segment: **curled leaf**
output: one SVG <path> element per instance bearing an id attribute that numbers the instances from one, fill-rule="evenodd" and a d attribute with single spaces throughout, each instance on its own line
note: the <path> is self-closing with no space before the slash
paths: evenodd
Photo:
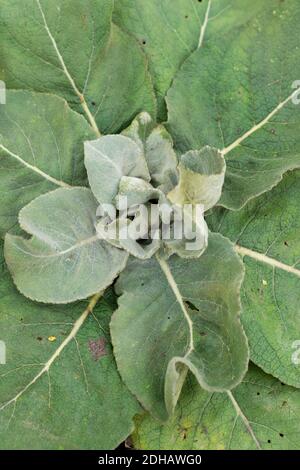
<path id="1" fill-rule="evenodd" d="M 198 151 L 190 151 L 183 155 L 179 164 L 179 184 L 167 195 L 173 203 L 182 205 L 188 203 L 199 204 L 203 204 L 205 211 L 213 207 L 220 199 L 225 176 L 226 166 L 224 158 L 220 152 L 216 149 L 207 146 Z"/>

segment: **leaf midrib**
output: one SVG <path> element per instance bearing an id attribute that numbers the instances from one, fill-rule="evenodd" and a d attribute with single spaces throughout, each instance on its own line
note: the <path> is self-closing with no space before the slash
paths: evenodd
<path id="1" fill-rule="evenodd" d="M 47 21 L 46 16 L 41 5 L 40 0 L 36 0 L 37 6 L 41 14 L 44 25 L 44 27 L 49 38 L 60 63 L 63 71 L 75 93 L 78 97 L 81 105 L 84 111 L 91 126 L 97 137 L 101 137 L 101 133 L 98 127 L 94 117 L 91 112 L 88 106 L 84 96 L 80 91 L 77 86 L 65 63 L 62 55 L 59 49 L 55 39 L 48 25 Z"/>
<path id="2" fill-rule="evenodd" d="M 239 245 L 235 245 L 236 252 L 239 253 L 242 257 L 246 256 L 268 265 L 272 266 L 273 268 L 277 268 L 287 272 L 290 274 L 297 275 L 295 276 L 300 277 L 300 270 L 292 266 L 286 264 L 259 252 L 249 249 Z"/>
<path id="3" fill-rule="evenodd" d="M 23 158 L 11 151 L 6 147 L 4 145 L 0 144 L 0 149 L 1 149 L 6 153 L 23 165 L 30 170 L 45 179 L 59 187 L 69 188 L 72 187 L 63 181 L 58 180 L 50 175 L 46 173 L 36 166 L 32 165 L 24 160 Z"/>
<path id="4" fill-rule="evenodd" d="M 85 322 L 87 318 L 93 311 L 96 305 L 104 293 L 101 292 L 94 295 L 90 301 L 87 307 L 77 320 L 76 320 L 70 333 L 55 351 L 50 358 L 44 365 L 44 366 L 36 376 L 19 392 L 12 398 L 0 406 L 0 413 L 10 405 L 13 404 L 15 406 L 19 398 L 21 398 L 25 392 L 33 386 L 44 374 L 48 372 L 52 365 L 71 341 L 73 339 L 75 339 L 77 334 Z"/>
<path id="5" fill-rule="evenodd" d="M 93 236 L 83 240 L 79 241 L 67 249 L 53 253 L 54 254 L 47 255 L 39 254 L 37 255 L 31 252 L 28 252 L 18 246 L 16 248 L 23 253 L 27 255 L 29 255 L 34 258 L 40 258 L 45 259 L 63 256 L 83 247 L 84 246 L 95 243 L 97 241 L 99 241 L 99 237 L 96 235 Z M 18 238 L 20 237 L 15 237 Z"/>

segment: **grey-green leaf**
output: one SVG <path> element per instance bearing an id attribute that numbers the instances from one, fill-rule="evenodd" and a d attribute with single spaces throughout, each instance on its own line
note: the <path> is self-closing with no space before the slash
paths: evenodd
<path id="1" fill-rule="evenodd" d="M 235 28 L 246 21 L 251 16 L 255 16 L 264 3 L 260 0 L 242 0 L 236 1 L 232 4 L 228 4 L 228 0 L 153 0 L 149 1 L 141 0 L 118 0 L 115 3 L 114 20 L 119 25 L 137 37 L 149 59 L 149 65 L 155 88 L 158 102 L 159 118 L 164 121 L 167 115 L 164 100 L 166 94 L 176 74 L 185 60 L 194 51 L 203 47 L 208 39 L 222 32 Z M 226 12 L 226 21 L 223 20 Z"/>
<path id="2" fill-rule="evenodd" d="M 227 8 L 209 24 L 210 36 L 199 50 L 192 54 L 183 65 L 175 79 L 167 97 L 169 113 L 169 129 L 179 150 L 184 151 L 195 149 L 208 145 L 221 149 L 227 163 L 227 168 L 224 189 L 220 204 L 231 209 L 239 209 L 249 200 L 270 189 L 279 182 L 286 171 L 300 166 L 300 138 L 298 130 L 300 121 L 299 107 L 292 101 L 298 92 L 292 87 L 300 75 L 300 53 L 298 27 L 300 16 L 300 6 L 298 0 L 286 0 L 275 5 L 273 0 L 261 2 L 261 12 L 251 18 L 252 2 L 239 0 Z M 238 24 L 230 29 L 226 27 L 221 31 L 220 25 L 229 25 L 242 4 L 245 12 L 245 20 L 243 24 Z"/>
<path id="3" fill-rule="evenodd" d="M 148 113 L 144 112 L 139 115 L 136 118 L 128 128 L 121 133 L 129 137 L 137 143 L 143 151 L 150 172 L 152 185 L 167 194 L 177 183 L 178 177 L 177 167 L 178 163 L 173 146 L 172 138 L 163 125 L 156 125 Z"/>
<path id="4" fill-rule="evenodd" d="M 118 310 L 114 313 L 111 324 L 112 339 L 118 368 L 125 383 L 146 409 L 159 419 L 165 420 L 176 404 L 188 368 L 192 370 L 202 387 L 211 390 L 223 390 L 232 388 L 240 382 L 247 368 L 248 360 L 247 342 L 239 321 L 240 302 L 239 291 L 243 275 L 243 267 L 229 242 L 219 235 L 212 234 L 208 248 L 200 259 L 194 260 L 184 260 L 174 256 L 168 261 L 153 259 L 144 262 L 132 260 L 120 277 L 117 284 L 117 290 L 120 294 Z"/>
<path id="5" fill-rule="evenodd" d="M 195 380 L 191 376 L 185 387 L 177 410 L 165 425 L 161 425 L 148 415 L 141 416 L 136 422 L 136 428 L 132 438 L 136 449 L 149 450 L 200 450 L 204 449 L 209 450 L 298 450 L 300 445 L 299 417 L 300 411 L 300 391 L 288 386 L 284 386 L 274 378 L 265 374 L 256 367 L 252 366 L 242 383 L 232 391 L 232 398 L 225 394 L 208 393 L 200 389 Z"/>
<path id="6" fill-rule="evenodd" d="M 220 199 L 224 182 L 226 168 L 226 164 L 223 155 L 216 149 L 207 146 L 199 151 L 189 151 L 181 157 L 179 165 L 179 184 L 168 194 L 168 198 L 175 204 L 183 205 L 186 204 L 199 204 L 203 205 L 205 211 L 213 207 Z"/>
<path id="7" fill-rule="evenodd" d="M 299 342 L 300 338 L 300 318 L 299 313 L 300 291 L 300 208 L 299 204 L 300 184 L 300 172 L 296 171 L 285 176 L 284 180 L 273 190 L 249 203 L 245 207 L 242 211 L 236 212 L 228 211 L 220 208 L 208 217 L 208 222 L 211 228 L 224 234 L 237 244 L 237 251 L 242 254 L 246 270 L 246 275 L 242 290 L 243 313 L 241 318 L 249 340 L 251 356 L 252 360 L 265 370 L 278 378 L 283 382 L 300 388 Z"/>
<path id="8" fill-rule="evenodd" d="M 7 234 L 5 240 L 5 258 L 14 281 L 21 293 L 33 300 L 50 303 L 65 303 L 85 298 L 108 287 L 126 264 L 128 256 L 124 251 L 118 249 L 99 239 L 96 233 L 96 220 L 97 202 L 89 188 L 76 188 L 70 189 L 62 188 L 38 197 L 21 210 L 19 218 L 21 227 L 33 237 L 28 239 Z"/>
<path id="9" fill-rule="evenodd" d="M 146 110 L 155 115 L 155 100 L 145 58 L 135 39 L 111 23 L 113 4 L 112 0 L 28 0 L 2 0 L 1 5 L 0 32 L 0 41 L 2 45 L 0 53 L 0 78 L 5 81 L 7 88 L 27 89 L 58 94 L 67 100 L 72 107 L 84 114 L 97 134 L 101 131 L 106 133 L 117 131 L 128 123 L 139 111 Z"/>
<path id="10" fill-rule="evenodd" d="M 37 196 L 59 187 L 66 187 L 70 185 L 86 185 L 86 174 L 83 162 L 83 140 L 91 139 L 93 134 L 85 119 L 70 109 L 65 101 L 60 98 L 54 96 L 23 91 L 6 91 L 6 105 L 0 105 L 0 160 L 1 168 L 0 177 L 1 195 L 0 218 L 0 233 L 2 237 L 8 231 L 16 228 L 18 212 L 24 206 Z"/>
<path id="11" fill-rule="evenodd" d="M 91 188 L 95 196 L 100 203 L 113 203 L 119 191 L 119 185 L 123 176 L 130 176 L 142 178 L 146 181 L 151 180 L 145 159 L 141 150 L 135 142 L 129 138 L 121 135 L 108 135 L 93 141 L 85 142 L 85 163 Z"/>
<path id="12" fill-rule="evenodd" d="M 114 449 L 133 431 L 132 417 L 141 410 L 138 404 L 123 384 L 116 368 L 108 331 L 111 314 L 115 307 L 113 297 L 108 294 L 89 316 L 84 313 L 88 303 L 84 301 L 68 306 L 52 306 L 38 304 L 27 299 L 17 291 L 13 285 L 10 274 L 4 268 L 1 254 L 0 316 L 1 339 L 6 345 L 6 365 L 1 364 L 0 397 L 0 449 L 39 449 L 43 450 L 82 449 Z"/>

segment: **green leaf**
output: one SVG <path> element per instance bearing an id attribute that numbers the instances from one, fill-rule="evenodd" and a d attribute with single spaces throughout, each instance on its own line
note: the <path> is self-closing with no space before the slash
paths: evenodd
<path id="1" fill-rule="evenodd" d="M 114 132 L 125 126 L 139 111 L 146 110 L 155 115 L 155 105 L 152 86 L 143 54 L 134 38 L 122 31 L 116 26 L 111 24 L 113 0 L 24 0 L 20 4 L 19 0 L 2 0 L 1 5 L 0 34 L 1 47 L 0 58 L 1 67 L 0 76 L 8 88 L 29 89 L 34 91 L 55 93 L 66 99 L 72 107 L 85 114 L 95 132 L 99 136 L 99 128 L 105 133 Z"/>
<path id="2" fill-rule="evenodd" d="M 208 38 L 220 31 L 229 30 L 243 22 L 251 15 L 255 15 L 262 6 L 261 0 L 241 0 L 234 3 L 239 5 L 229 5 L 227 0 L 174 0 L 153 0 L 149 1 L 139 0 L 118 0 L 115 4 L 114 19 L 120 26 L 136 36 L 144 49 L 149 59 L 149 65 L 155 88 L 158 102 L 159 117 L 162 121 L 166 119 L 166 112 L 164 98 L 176 74 L 184 61 L 194 51 L 201 48 Z M 227 23 L 222 19 L 227 11 Z M 231 13 L 234 7 L 234 14 Z"/>
<path id="3" fill-rule="evenodd" d="M 66 187 L 70 185 L 84 185 L 86 181 L 86 174 L 83 162 L 83 141 L 92 138 L 93 134 L 83 117 L 70 110 L 66 102 L 58 97 L 22 91 L 6 91 L 6 105 L 0 105 L 0 163 L 1 167 L 0 176 L 1 197 L 0 214 L 0 236 L 15 227 L 19 210 L 37 196 L 59 187 Z"/>
<path id="4" fill-rule="evenodd" d="M 136 142 L 142 150 L 148 166 L 151 177 L 151 184 L 155 187 L 166 193 L 172 189 L 176 185 L 178 177 L 177 166 L 178 164 L 176 155 L 173 146 L 173 142 L 171 136 L 161 124 L 157 126 L 148 113 L 143 112 L 139 115 L 136 118 L 128 128 L 121 133 L 130 138 Z"/>
<path id="5" fill-rule="evenodd" d="M 52 303 L 65 303 L 85 298 L 108 287 L 124 268 L 126 264 L 128 256 L 125 252 L 111 246 L 104 241 L 99 239 L 96 233 L 96 219 L 97 203 L 91 191 L 86 188 L 61 188 L 37 198 L 21 210 L 19 217 L 20 226 L 33 237 L 29 239 L 6 234 L 5 243 L 5 258 L 14 281 L 21 293 L 33 300 Z"/>
<path id="6" fill-rule="evenodd" d="M 149 182 L 150 177 L 146 162 L 142 152 L 136 143 L 129 138 L 121 135 L 108 135 L 93 141 L 85 142 L 85 163 L 91 188 L 95 196 L 100 203 L 113 203 L 114 199 L 118 193 L 120 183 L 123 176 L 130 176 L 142 178 Z"/>
<path id="7" fill-rule="evenodd" d="M 277 377 L 282 381 L 300 388 L 300 380 L 297 343 L 300 339 L 300 319 L 299 314 L 300 292 L 300 209 L 299 205 L 300 183 L 300 171 L 287 175 L 284 179 L 276 188 L 250 203 L 242 211 L 233 212 L 222 209 L 215 210 L 208 220 L 210 227 L 224 234 L 237 244 L 237 250 L 244 258 L 246 273 L 242 291 L 242 300 L 243 306 L 242 321 L 249 339 L 252 360 L 269 373 Z"/>
<path id="8" fill-rule="evenodd" d="M 300 75 L 300 64 L 299 39 L 297 30 L 300 18 L 300 6 L 298 0 L 288 0 L 275 5 L 273 0 L 262 1 L 263 8 L 259 15 L 251 16 L 252 2 L 240 0 L 229 7 L 210 24 L 210 35 L 202 48 L 191 55 L 184 64 L 174 81 L 167 98 L 169 113 L 169 128 L 179 151 L 202 148 L 205 144 L 221 149 L 226 159 L 227 169 L 223 194 L 220 204 L 230 209 L 239 209 L 250 199 L 270 189 L 279 182 L 286 171 L 300 166 L 300 138 L 298 130 L 300 121 L 299 107 L 294 104 L 292 99 L 300 91 L 294 89 L 293 85 Z M 243 4 L 245 16 L 244 23 L 220 32 L 220 24 L 228 26 Z"/>
<path id="9" fill-rule="evenodd" d="M 133 429 L 132 417 L 141 409 L 122 383 L 116 368 L 108 331 L 110 318 L 115 307 L 112 295 L 107 295 L 94 309 L 93 313 L 88 315 L 86 309 L 88 304 L 84 301 L 68 306 L 57 306 L 41 305 L 31 302 L 17 292 L 13 285 L 9 274 L 2 266 L 0 290 L 0 323 L 1 339 L 6 345 L 6 365 L 0 365 L 0 449 L 113 449 L 128 436 Z"/>
<path id="10" fill-rule="evenodd" d="M 136 420 L 136 429 L 133 436 L 133 441 L 136 448 L 146 450 L 150 449 L 161 450 L 203 450 L 246 450 L 250 449 L 279 450 L 298 450 L 300 443 L 299 418 L 300 408 L 300 391 L 288 386 L 284 386 L 274 378 L 265 374 L 257 368 L 252 366 L 242 383 L 232 391 L 232 395 L 208 393 L 200 389 L 194 379 L 190 378 L 184 389 L 178 408 L 174 415 L 165 425 L 161 425 L 156 421 L 147 415 Z"/>
<path id="11" fill-rule="evenodd" d="M 183 205 L 186 204 L 199 204 L 203 205 L 205 211 L 215 206 L 221 196 L 224 180 L 226 168 L 226 164 L 223 155 L 216 149 L 207 146 L 199 151 L 189 151 L 181 157 L 179 165 L 179 184 L 168 194 L 168 198 L 175 204 Z"/>
<path id="12" fill-rule="evenodd" d="M 117 282 L 117 292 L 121 294 L 119 301 L 119 307 L 112 317 L 111 328 L 112 340 L 118 368 L 125 383 L 146 409 L 159 419 L 165 420 L 169 413 L 173 411 L 188 369 L 192 370 L 201 386 L 210 390 L 221 390 L 230 389 L 240 382 L 247 368 L 248 360 L 247 342 L 239 321 L 240 302 L 239 297 L 239 290 L 243 275 L 243 267 L 228 241 L 219 235 L 212 234 L 208 248 L 200 259 L 187 261 L 174 256 L 168 262 L 158 259 L 152 259 L 144 262 L 131 260 Z"/>

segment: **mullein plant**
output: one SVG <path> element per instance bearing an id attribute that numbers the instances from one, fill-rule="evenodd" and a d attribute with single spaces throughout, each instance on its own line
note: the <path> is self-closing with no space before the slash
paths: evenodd
<path id="1" fill-rule="evenodd" d="M 238 0 L 229 5 L 227 0 L 116 0 L 2 0 L 0 12 L 0 189 L 1 274 L 0 287 L 0 342 L 6 349 L 6 364 L 0 364 L 0 448 L 93 449 L 115 448 L 130 435 L 135 449 L 294 449 L 300 447 L 299 430 L 300 404 L 299 344 L 300 212 L 299 103 L 300 53 L 299 34 L 300 6 L 298 0 Z M 179 238 L 176 223 L 182 219 L 186 224 Z"/>

